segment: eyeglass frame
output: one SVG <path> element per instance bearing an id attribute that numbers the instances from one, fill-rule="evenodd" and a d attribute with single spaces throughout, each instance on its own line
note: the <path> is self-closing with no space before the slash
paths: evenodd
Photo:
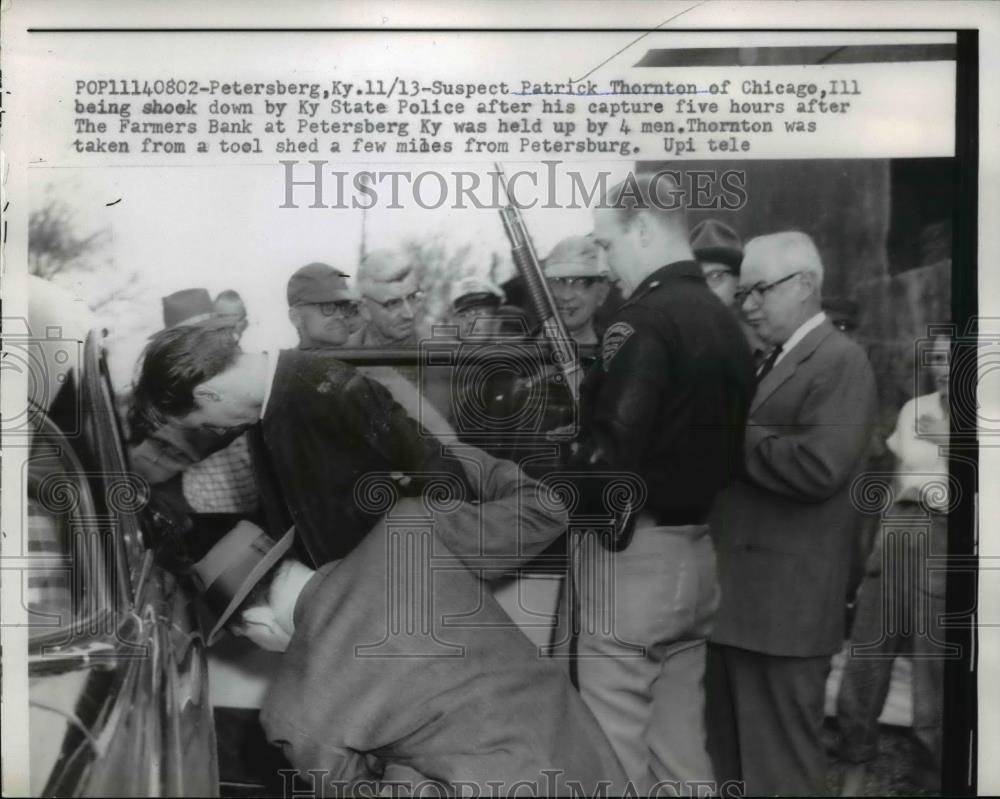
<path id="1" fill-rule="evenodd" d="M 606 282 L 606 277 L 599 275 L 592 275 L 588 276 L 573 276 L 547 277 L 546 281 L 550 290 L 560 287 L 566 287 L 576 292 L 580 292 L 581 288 L 586 289 Z"/>
<path id="2" fill-rule="evenodd" d="M 359 302 L 355 300 L 333 300 L 335 301 L 297 303 L 295 307 L 311 306 L 318 307 L 322 316 L 326 318 L 338 318 L 342 320 L 350 319 L 358 315 L 361 311 Z M 350 312 L 345 312 L 348 308 Z"/>
<path id="3" fill-rule="evenodd" d="M 704 278 L 709 285 L 714 287 L 720 285 L 722 277 L 737 277 L 736 272 L 728 267 L 721 266 L 704 273 Z"/>
<path id="4" fill-rule="evenodd" d="M 364 295 L 365 299 L 375 303 L 388 313 L 393 313 L 397 312 L 403 308 L 405 303 L 412 308 L 423 301 L 426 296 L 426 292 L 421 289 L 417 289 L 405 297 L 391 298 L 385 301 L 378 300 L 368 295 Z"/>
<path id="5" fill-rule="evenodd" d="M 766 293 L 789 280 L 804 273 L 805 270 L 799 270 L 770 283 L 764 284 L 757 284 L 747 289 L 738 289 L 734 294 L 734 299 L 738 306 L 742 306 L 748 298 L 753 297 L 758 304 L 764 301 Z"/>

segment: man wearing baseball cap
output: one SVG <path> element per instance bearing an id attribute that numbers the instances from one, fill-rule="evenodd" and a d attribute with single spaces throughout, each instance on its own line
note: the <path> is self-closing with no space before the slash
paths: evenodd
<path id="1" fill-rule="evenodd" d="M 510 796 L 521 785 L 534 795 L 621 794 L 625 777 L 606 737 L 558 664 L 541 656 L 481 583 L 511 568 L 527 541 L 529 550 L 558 534 L 566 520 L 564 511 L 545 499 L 547 492 L 512 464 L 465 446 L 457 454 L 480 476 L 473 489 L 481 503 L 443 501 L 440 492 L 382 503 L 385 514 L 353 552 L 314 571 L 288 555 L 292 530 L 276 542 L 247 521 L 236 526 L 191 567 L 192 577 L 213 617 L 209 645 L 227 628 L 266 649 L 285 652 L 261 709 L 261 721 L 268 738 L 320 795 L 352 795 L 368 786 L 377 794 L 392 782 L 410 796 L 423 784 L 446 793 L 462 793 L 466 787 Z M 415 620 L 415 624 L 395 624 L 397 617 Z"/>
<path id="2" fill-rule="evenodd" d="M 363 325 L 358 297 L 349 287 L 346 279 L 348 275 L 324 263 L 313 262 L 297 270 L 289 280 L 287 288 L 288 314 L 299 335 L 299 349 L 321 349 L 346 346 Z"/>
<path id="3" fill-rule="evenodd" d="M 562 240 L 556 245 L 542 264 L 544 273 L 562 320 L 573 339 L 579 344 L 595 345 L 600 341 L 594 327 L 594 317 L 597 310 L 607 298 L 609 287 L 606 270 L 600 265 L 597 248 L 590 236 L 572 236 Z"/>
<path id="4" fill-rule="evenodd" d="M 488 336 L 496 333 L 497 312 L 505 298 L 503 291 L 488 280 L 473 276 L 464 278 L 458 282 L 452 296 L 452 315 L 459 328 L 459 337 L 464 339 L 474 334 L 478 337 Z"/>
<path id="5" fill-rule="evenodd" d="M 738 233 L 730 226 L 715 219 L 706 219 L 695 226 L 692 230 L 690 236 L 691 249 L 702 268 L 703 273 L 710 290 L 718 296 L 727 307 L 735 308 L 735 293 L 738 287 L 740 268 L 743 258 L 742 244 Z"/>

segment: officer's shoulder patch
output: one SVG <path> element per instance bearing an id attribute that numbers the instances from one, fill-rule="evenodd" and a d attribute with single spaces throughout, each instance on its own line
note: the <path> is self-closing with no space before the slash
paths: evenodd
<path id="1" fill-rule="evenodd" d="M 606 369 L 616 354 L 626 342 L 635 332 L 635 328 L 627 322 L 620 321 L 614 323 L 607 328 L 603 337 L 601 357 L 603 366 Z"/>

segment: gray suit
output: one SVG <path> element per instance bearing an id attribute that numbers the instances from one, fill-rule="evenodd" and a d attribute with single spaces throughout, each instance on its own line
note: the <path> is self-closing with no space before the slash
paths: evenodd
<path id="1" fill-rule="evenodd" d="M 857 518 L 850 494 L 852 480 L 863 470 L 876 412 L 875 379 L 864 351 L 825 320 L 792 348 L 758 386 L 747 429 L 744 476 L 717 497 L 710 524 L 716 541 L 722 601 L 713 635 L 708 675 L 709 735 L 718 778 L 745 779 L 748 794 L 822 793 L 825 761 L 821 744 L 823 693 L 830 656 L 841 648 L 845 636 L 844 613 Z"/>

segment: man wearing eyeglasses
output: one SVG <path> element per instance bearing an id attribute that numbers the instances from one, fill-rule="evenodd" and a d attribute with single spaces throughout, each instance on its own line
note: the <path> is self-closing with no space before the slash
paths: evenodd
<path id="1" fill-rule="evenodd" d="M 289 280 L 287 291 L 290 319 L 299 333 L 299 350 L 324 350 L 361 345 L 365 330 L 359 296 L 347 283 L 347 274 L 326 264 L 316 262 L 308 264 L 295 272 Z M 415 374 L 404 378 L 399 369 L 379 366 L 360 366 L 359 371 L 366 376 L 379 381 L 406 410 L 412 417 L 420 419 L 428 428 L 436 432 L 450 432 L 450 427 L 439 414 L 422 401 L 414 384 Z"/>
<path id="2" fill-rule="evenodd" d="M 710 641 L 706 683 L 709 747 L 718 780 L 743 780 L 747 795 L 817 795 L 825 793 L 826 758 L 822 742 L 825 690 L 831 656 L 841 648 L 845 635 L 844 606 L 858 525 L 850 485 L 864 469 L 876 413 L 875 380 L 864 350 L 833 326 L 821 310 L 823 264 L 814 242 L 803 232 L 790 231 L 755 238 L 746 244 L 737 298 L 748 323 L 773 350 L 757 370 L 757 390 L 750 411 L 740 478 L 717 497 L 710 521 L 716 543 L 722 600 Z"/>
<path id="3" fill-rule="evenodd" d="M 606 300 L 610 287 L 607 278 L 607 268 L 601 263 L 597 247 L 592 236 L 569 236 L 558 242 L 541 264 L 545 278 L 561 319 L 574 343 L 588 348 L 577 354 L 585 370 L 594 362 L 594 347 L 600 342 L 594 323 L 596 311 Z M 534 369 L 518 380 L 511 395 L 510 409 L 520 409 L 531 403 L 541 411 L 540 416 L 530 416 L 523 440 L 516 441 L 510 457 L 517 461 L 523 461 L 527 472 L 540 475 L 562 466 L 566 461 L 569 444 L 567 439 L 576 433 L 578 416 L 561 374 L 553 363 L 540 370 Z M 538 447 L 538 431 L 543 431 L 549 435 L 545 445 L 552 454 L 546 456 Z M 555 441 L 564 442 L 557 450 L 552 447 Z"/>
<path id="4" fill-rule="evenodd" d="M 363 340 L 363 346 L 384 347 L 408 347 L 417 345 L 417 318 L 423 311 L 424 293 L 420 290 L 416 275 L 408 261 L 402 255 L 386 250 L 370 252 L 361 263 L 358 272 L 358 287 L 363 299 L 362 307 L 368 323 Z"/>
<path id="5" fill-rule="evenodd" d="M 347 285 L 346 274 L 326 264 L 315 262 L 302 267 L 291 276 L 287 286 L 288 316 L 299 334 L 299 349 L 324 349 L 348 345 L 351 333 L 350 320 L 360 317 L 359 301 Z"/>
<path id="6" fill-rule="evenodd" d="M 768 348 L 745 322 L 735 300 L 743 257 L 742 244 L 739 235 L 733 228 L 715 219 L 707 219 L 695 226 L 691 233 L 691 246 L 695 256 L 701 265 L 709 289 L 739 318 L 756 363 L 760 364 L 766 356 Z"/>
<path id="7" fill-rule="evenodd" d="M 606 271 L 600 264 L 598 250 L 590 236 L 572 236 L 560 241 L 553 249 L 543 263 L 543 270 L 560 316 L 570 335 L 578 345 L 597 345 L 599 341 L 594 325 L 594 318 L 597 310 L 607 298 L 609 287 Z"/>

